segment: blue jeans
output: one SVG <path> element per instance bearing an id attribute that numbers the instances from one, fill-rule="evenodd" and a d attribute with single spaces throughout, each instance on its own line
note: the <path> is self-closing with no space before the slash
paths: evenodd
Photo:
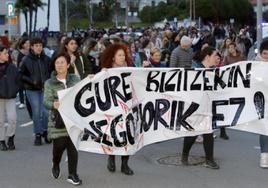
<path id="1" fill-rule="evenodd" d="M 268 136 L 262 135 L 260 135 L 260 140 L 259 138 L 260 145 L 261 153 L 268 153 Z"/>
<path id="2" fill-rule="evenodd" d="M 43 131 L 47 130 L 48 120 L 48 110 L 44 107 L 43 102 L 43 95 L 44 97 L 43 91 L 38 91 L 26 90 L 26 95 L 28 99 L 32 110 L 33 128 L 33 132 L 36 134 L 42 134 L 43 132 Z"/>

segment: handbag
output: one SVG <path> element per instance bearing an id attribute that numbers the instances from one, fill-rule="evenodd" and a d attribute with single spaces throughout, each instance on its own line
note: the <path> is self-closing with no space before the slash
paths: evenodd
<path id="1" fill-rule="evenodd" d="M 63 120 L 58 110 L 53 110 L 54 116 L 55 128 L 60 129 L 65 128 L 65 125 Z"/>

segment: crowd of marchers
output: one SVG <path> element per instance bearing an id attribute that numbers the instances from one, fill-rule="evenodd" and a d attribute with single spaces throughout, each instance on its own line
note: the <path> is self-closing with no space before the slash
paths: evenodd
<path id="1" fill-rule="evenodd" d="M 25 35 L 7 44 L 0 43 L 0 151 L 15 150 L 16 116 L 16 97 L 19 101 L 18 109 L 27 108 L 29 116 L 33 121 L 34 145 L 39 147 L 44 143 L 48 144 L 52 143 L 52 174 L 55 179 L 60 178 L 60 163 L 63 152 L 67 149 L 69 175 L 67 181 L 75 185 L 83 183 L 77 174 L 78 153 L 69 136 L 58 110 L 60 104 L 58 98 L 57 91 L 71 87 L 87 76 L 92 77 L 100 71 L 118 67 L 153 67 L 164 68 L 168 67 L 177 68 L 204 68 L 219 67 L 246 60 L 255 39 L 254 33 L 250 27 L 241 28 L 237 32 L 230 27 L 218 25 L 214 26 L 203 26 L 200 30 L 195 27 L 181 28 L 171 28 L 167 25 L 164 29 L 150 28 L 137 31 L 131 27 L 123 31 L 114 29 L 106 30 L 97 30 L 91 29 L 84 33 L 74 32 L 69 36 L 61 33 L 58 37 L 56 46 L 50 47 L 46 40 L 36 37 L 29 37 Z M 184 138 L 181 162 L 185 165 L 191 165 L 188 159 L 192 145 L 196 142 L 202 142 L 204 146 L 205 158 L 204 166 L 213 169 L 220 169 L 219 165 L 214 159 L 214 140 L 217 136 L 213 132 L 197 136 Z M 260 139 L 261 154 L 260 159 L 260 167 L 268 169 L 268 137 L 261 134 Z M 268 43 L 265 39 L 260 46 L 259 52 L 256 56 L 256 60 L 268 61 Z M 128 166 L 129 156 L 121 156 L 121 172 L 127 175 L 133 175 L 134 171 Z M 115 155 L 108 155 L 107 168 L 110 172 L 116 172 Z M 221 127 L 219 137 L 225 140 L 229 139 L 225 129 Z"/>

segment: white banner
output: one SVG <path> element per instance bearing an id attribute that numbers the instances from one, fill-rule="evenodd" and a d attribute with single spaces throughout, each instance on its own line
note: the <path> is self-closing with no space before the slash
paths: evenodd
<path id="1" fill-rule="evenodd" d="M 92 79 L 86 78 L 69 90 L 60 92 L 60 112 L 64 120 L 71 139 L 79 150 L 98 153 L 118 155 L 131 155 L 146 145 L 157 142 L 189 135 L 196 135 L 211 132 L 215 129 L 222 127 L 227 127 L 255 133 L 268 135 L 267 107 L 268 85 L 268 63 L 244 61 L 233 65 L 215 69 L 149 68 L 116 68 L 101 72 Z"/>

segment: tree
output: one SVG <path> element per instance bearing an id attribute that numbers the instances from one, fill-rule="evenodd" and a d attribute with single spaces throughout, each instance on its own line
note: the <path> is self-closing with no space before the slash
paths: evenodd
<path id="1" fill-rule="evenodd" d="M 252 5 L 250 4 L 248 0 L 219 0 L 221 1 L 215 0 L 200 0 L 196 1 L 196 10 L 197 16 L 199 16 L 205 21 L 211 21 L 221 23 L 229 21 L 230 18 L 234 18 L 237 22 L 243 24 L 250 23 L 254 17 L 254 13 Z"/>
<path id="2" fill-rule="evenodd" d="M 37 20 L 38 8 L 44 9 L 43 8 L 43 6 L 47 5 L 40 0 L 37 0 L 33 2 L 33 12 L 35 13 L 34 22 L 34 27 L 33 31 L 35 32 L 36 30 Z"/>
<path id="3" fill-rule="evenodd" d="M 25 17 L 26 27 L 26 31 L 29 35 L 31 38 L 32 30 L 32 24 L 33 18 L 33 14 L 35 11 L 37 15 L 37 11 L 38 7 L 43 7 L 45 4 L 40 0 L 27 0 L 29 1 L 21 0 L 17 0 L 15 6 L 17 10 L 17 12 L 21 12 L 23 13 Z M 28 18 L 28 12 L 29 14 L 29 19 Z M 28 19 L 29 21 L 29 23 L 28 25 Z M 27 26 L 29 25 L 29 27 Z"/>
<path id="4" fill-rule="evenodd" d="M 26 33 L 29 33 L 28 26 L 28 14 L 27 16 L 28 11 L 28 7 L 26 2 L 24 1 L 26 0 L 17 0 L 15 4 L 15 7 L 17 14 L 22 13 L 23 13 L 25 20 L 26 25 L 25 23 L 25 29 Z"/>
<path id="5" fill-rule="evenodd" d="M 143 22 L 150 23 L 154 22 L 153 17 L 152 19 L 153 10 L 150 6 L 146 6 L 142 9 L 143 10 L 139 12 L 139 17 Z"/>
<path id="6" fill-rule="evenodd" d="M 176 5 L 171 4 L 167 4 L 163 2 L 161 2 L 156 6 L 147 6 L 142 9 L 139 13 L 139 18 L 144 22 L 151 23 L 164 20 L 166 18 L 169 20 L 173 20 L 176 16 L 176 18 L 183 17 L 185 18 L 186 17 L 185 10 L 185 4 L 182 2 L 175 6 Z"/>

